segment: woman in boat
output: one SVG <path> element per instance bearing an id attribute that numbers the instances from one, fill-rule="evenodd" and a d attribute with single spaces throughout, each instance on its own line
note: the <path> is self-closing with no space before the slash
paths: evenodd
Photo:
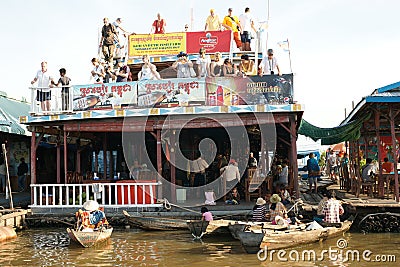
<path id="1" fill-rule="evenodd" d="M 207 221 L 213 221 L 213 216 L 211 212 L 209 211 L 208 210 L 206 207 L 202 207 L 201 210 L 202 216 L 202 220 Z"/>
<path id="2" fill-rule="evenodd" d="M 253 216 L 252 221 L 257 222 L 262 222 L 267 221 L 267 215 L 266 206 L 265 208 L 266 201 L 262 198 L 258 198 L 254 207 L 253 208 Z"/>
<path id="3" fill-rule="evenodd" d="M 90 201 L 86 201 L 83 205 L 84 211 L 80 209 L 79 210 L 76 214 L 76 215 L 78 222 L 78 229 L 83 231 L 92 230 L 96 230 L 100 228 L 105 226 L 107 227 L 108 226 L 108 222 L 104 213 L 97 202 L 93 200 L 88 200 Z"/>
<path id="4" fill-rule="evenodd" d="M 281 197 L 277 194 L 273 194 L 270 199 L 271 204 L 270 205 L 269 210 L 270 214 L 270 218 L 271 222 L 274 222 L 276 216 L 280 216 L 284 218 L 287 218 L 287 211 L 285 207 L 282 203 L 281 201 Z"/>

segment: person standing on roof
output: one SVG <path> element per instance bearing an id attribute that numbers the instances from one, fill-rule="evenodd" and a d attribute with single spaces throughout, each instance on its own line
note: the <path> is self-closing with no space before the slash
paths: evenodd
<path id="1" fill-rule="evenodd" d="M 214 9 L 210 9 L 210 15 L 207 17 L 204 31 L 218 31 L 222 30 L 221 22 L 219 16 L 216 14 Z"/>
<path id="2" fill-rule="evenodd" d="M 165 33 L 165 29 L 166 23 L 165 19 L 161 18 L 161 16 L 159 12 L 157 15 L 157 19 L 153 22 L 152 27 L 151 33 L 158 34 L 163 34 Z"/>
<path id="3" fill-rule="evenodd" d="M 268 49 L 267 52 L 267 56 L 264 57 L 259 65 L 260 71 L 260 76 L 267 75 L 274 75 L 279 74 L 277 75 L 281 76 L 281 71 L 278 64 L 277 60 L 274 56 L 274 52 L 272 49 Z"/>
<path id="4" fill-rule="evenodd" d="M 110 23 L 108 18 L 104 18 L 103 20 L 104 24 L 102 28 L 101 35 L 102 35 L 99 46 L 100 47 L 102 48 L 102 52 L 106 61 L 108 62 L 110 66 L 114 66 L 113 61 L 115 46 L 114 41 L 115 37 L 117 34 L 117 32 L 113 24 Z"/>
<path id="5" fill-rule="evenodd" d="M 54 81 L 52 76 L 48 73 L 47 67 L 47 63 L 48 62 L 45 61 L 41 62 L 41 70 L 38 71 L 35 77 L 31 82 L 31 84 L 33 84 L 37 81 L 38 82 L 37 87 L 39 88 L 37 91 L 37 96 L 36 100 L 40 102 L 42 111 L 50 111 L 51 106 L 50 102 L 51 98 L 51 93 L 50 88 L 53 87 Z"/>
<path id="6" fill-rule="evenodd" d="M 257 32 L 257 31 L 254 26 L 254 21 L 250 13 L 250 11 L 249 7 L 245 7 L 245 13 L 240 15 L 239 18 L 240 24 L 242 28 L 241 38 L 242 46 L 242 51 L 251 51 L 250 45 L 251 39 L 251 31 Z"/>
<path id="7" fill-rule="evenodd" d="M 224 17 L 222 24 L 225 28 L 232 31 L 233 33 L 233 37 L 237 47 L 240 51 L 242 47 L 242 45 L 239 34 L 243 31 L 242 30 L 241 25 L 238 18 L 232 14 L 233 10 L 234 9 L 230 8 L 228 10 L 228 15 Z"/>

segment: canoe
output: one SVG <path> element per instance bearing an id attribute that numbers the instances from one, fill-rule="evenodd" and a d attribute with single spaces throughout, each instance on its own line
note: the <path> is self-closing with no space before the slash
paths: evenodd
<path id="1" fill-rule="evenodd" d="M 222 219 L 218 220 L 209 221 L 197 220 L 187 220 L 187 226 L 189 229 L 192 235 L 195 239 L 200 239 L 205 235 L 210 235 L 229 234 L 229 224 L 234 224 L 235 220 L 225 220 Z"/>
<path id="2" fill-rule="evenodd" d="M 124 210 L 123 213 L 125 217 L 132 226 L 140 228 L 146 230 L 186 230 L 188 227 L 186 221 L 187 220 L 170 218 L 160 217 L 152 217 L 134 216 L 130 215 L 127 211 Z"/>
<path id="3" fill-rule="evenodd" d="M 368 233 L 375 233 L 396 232 L 400 232 L 400 214 L 398 213 L 384 212 L 386 213 L 379 213 L 369 214 L 362 219 L 359 223 L 358 226 L 361 232 Z"/>
<path id="4" fill-rule="evenodd" d="M 337 227 L 331 226 L 313 230 L 307 230 L 302 226 L 292 229 L 294 228 L 283 231 L 277 231 L 268 229 L 266 230 L 256 231 L 238 232 L 238 236 L 241 243 L 247 253 L 256 253 L 261 249 L 276 250 L 289 248 L 311 243 L 322 241 L 331 238 L 339 236 L 350 229 L 352 222 L 350 221 L 341 222 L 341 227 Z"/>
<path id="5" fill-rule="evenodd" d="M 86 248 L 91 247 L 104 242 L 109 239 L 112 233 L 113 229 L 112 227 L 108 228 L 102 228 L 101 230 L 97 230 L 92 232 L 81 231 L 77 231 L 73 229 L 67 228 L 67 232 L 71 240 L 74 241 L 79 244 Z"/>
<path id="6" fill-rule="evenodd" d="M 270 222 L 253 222 L 235 221 L 234 223 L 230 223 L 228 226 L 229 231 L 234 239 L 239 239 L 238 233 L 241 232 L 255 231 L 259 231 L 262 229 L 267 229 L 279 231 L 280 230 L 285 230 L 289 227 L 278 225 L 274 225 Z"/>

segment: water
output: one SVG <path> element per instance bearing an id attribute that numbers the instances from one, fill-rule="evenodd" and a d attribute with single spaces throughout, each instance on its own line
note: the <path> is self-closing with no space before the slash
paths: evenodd
<path id="1" fill-rule="evenodd" d="M 349 259 L 349 261 L 330 259 L 325 255 L 322 261 L 320 257 L 322 249 L 337 248 L 337 238 L 320 243 L 304 246 L 288 250 L 280 261 L 274 253 L 272 261 L 260 261 L 256 255 L 245 254 L 239 242 L 229 237 L 222 237 L 204 238 L 202 242 L 194 241 L 188 231 L 161 232 L 148 232 L 132 229 L 128 230 L 114 229 L 111 240 L 103 245 L 96 248 L 82 248 L 77 245 L 69 244 L 68 236 L 63 228 L 28 230 L 18 233 L 18 238 L 9 242 L 0 243 L 0 266 L 189 266 L 193 267 L 202 266 L 222 267 L 233 266 L 378 266 L 399 266 L 394 262 L 368 262 L 362 259 L 362 251 L 369 249 L 373 255 L 367 255 L 372 261 L 377 254 L 394 255 L 400 262 L 400 253 L 398 249 L 400 245 L 400 234 L 371 234 L 365 235 L 357 233 L 346 233 L 344 238 L 348 245 L 343 251 L 358 250 L 360 257 L 359 261 Z M 296 262 L 287 257 L 289 252 L 294 257 L 296 251 L 301 254 L 304 250 L 315 251 L 317 256 L 316 260 L 308 260 Z"/>

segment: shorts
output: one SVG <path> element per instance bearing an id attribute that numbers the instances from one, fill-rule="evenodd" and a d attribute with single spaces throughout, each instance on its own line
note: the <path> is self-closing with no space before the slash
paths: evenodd
<path id="1" fill-rule="evenodd" d="M 47 92 L 37 91 L 37 96 L 36 100 L 41 102 L 49 100 L 51 100 L 51 92 Z"/>
<path id="2" fill-rule="evenodd" d="M 319 178 L 316 177 L 309 177 L 308 180 L 309 184 L 317 183 L 317 179 Z"/>
<path id="3" fill-rule="evenodd" d="M 239 38 L 239 32 L 233 32 L 234 41 L 235 41 L 237 48 L 241 48 L 242 44 L 241 40 Z"/>
<path id="4" fill-rule="evenodd" d="M 249 44 L 251 41 L 251 36 L 249 32 L 247 31 L 243 31 L 243 33 L 241 35 L 241 42 L 244 43 L 248 42 Z"/>

